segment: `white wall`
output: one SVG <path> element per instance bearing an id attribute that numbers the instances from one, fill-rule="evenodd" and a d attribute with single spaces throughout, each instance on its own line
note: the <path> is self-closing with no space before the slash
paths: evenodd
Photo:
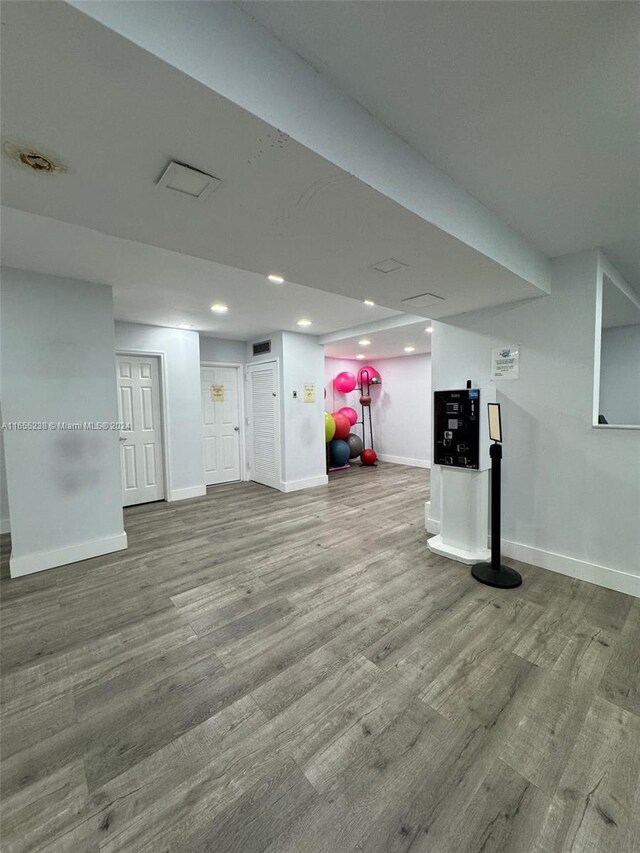
<path id="1" fill-rule="evenodd" d="M 282 334 L 283 352 L 283 396 L 284 478 L 286 491 L 290 491 L 303 487 L 327 483 L 324 435 L 324 405 L 323 394 L 324 372 L 324 350 L 315 337 L 287 332 Z M 304 384 L 314 384 L 316 398 L 314 403 L 304 403 Z M 295 390 L 297 398 L 292 397 Z"/>
<path id="2" fill-rule="evenodd" d="M 376 360 L 374 364 L 382 376 L 382 385 L 371 393 L 377 396 L 372 411 L 375 446 L 379 456 L 383 460 L 429 468 L 431 457 L 431 424 L 432 414 L 431 391 L 431 354 L 410 356 Z"/>
<path id="3" fill-rule="evenodd" d="M 6 468 L 4 454 L 4 444 L 3 431 L 0 429 L 0 534 L 9 532 L 10 528 L 10 521 L 7 489 L 6 476 Z M 4 420 L 1 410 L 0 405 L 0 419 Z"/>
<path id="4" fill-rule="evenodd" d="M 206 494 L 204 482 L 202 440 L 202 420 L 200 390 L 200 349 L 198 333 L 185 330 L 118 322 L 115 325 L 115 345 L 118 352 L 141 352 L 149 354 L 161 354 L 163 362 L 163 401 L 166 419 L 164 440 L 166 444 L 168 457 L 168 500 L 177 500 L 195 497 Z"/>
<path id="5" fill-rule="evenodd" d="M 271 340 L 271 353 L 254 357 L 252 351 L 252 342 L 246 343 L 246 365 L 277 360 L 279 367 L 281 455 L 280 489 L 287 492 L 327 484 L 324 439 L 324 409 L 323 402 L 324 360 L 323 348 L 314 336 L 288 332 L 278 332 L 263 336 L 262 340 Z M 305 383 L 314 384 L 316 389 L 316 403 L 303 403 L 303 387 Z M 297 399 L 292 398 L 294 389 L 297 393 Z"/>
<path id="6" fill-rule="evenodd" d="M 640 425 L 640 324 L 606 328 L 602 330 L 599 412 L 605 416 L 609 424 L 631 424 Z"/>
<path id="7" fill-rule="evenodd" d="M 5 422 L 103 424 L 117 421 L 112 294 L 109 287 L 4 268 L 2 274 L 2 415 Z M 4 444 L 12 540 L 11 575 L 30 573 L 125 548 L 127 543 L 123 527 L 118 431 L 109 429 L 4 431 Z"/>
<path id="8" fill-rule="evenodd" d="M 372 405 L 371 409 L 375 448 L 380 460 L 429 468 L 431 455 L 431 355 L 425 354 L 387 359 L 374 359 L 370 362 L 382 375 L 382 385 L 371 387 Z M 325 365 L 326 410 L 332 412 L 344 406 L 353 406 L 360 416 L 359 391 L 343 394 L 335 390 L 333 380 L 339 372 L 348 371 L 355 374 L 366 361 L 326 358 Z M 358 426 L 354 431 L 361 435 L 361 430 Z"/>
<path id="9" fill-rule="evenodd" d="M 200 334 L 199 338 L 200 352 L 200 360 L 203 362 L 219 362 L 243 364 L 246 360 L 247 345 L 244 341 L 226 340 L 207 336 Z"/>
<path id="10" fill-rule="evenodd" d="M 597 253 L 587 252 L 561 258 L 552 263 L 552 292 L 550 296 L 477 312 L 433 324 L 432 378 L 434 391 L 458 386 L 469 377 L 480 385 L 490 384 L 490 349 L 495 346 L 518 343 L 521 348 L 520 380 L 496 380 L 498 402 L 502 404 L 504 439 L 503 487 L 503 552 L 508 556 L 640 596 L 640 430 L 600 430 L 592 428 L 592 403 L 596 301 Z M 433 466 L 429 528 L 435 532 L 440 518 L 440 468 Z"/>

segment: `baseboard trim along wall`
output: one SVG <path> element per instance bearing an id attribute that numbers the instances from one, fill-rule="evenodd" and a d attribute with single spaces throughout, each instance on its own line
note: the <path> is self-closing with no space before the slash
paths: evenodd
<path id="1" fill-rule="evenodd" d="M 640 598 L 640 576 L 559 554 L 508 540 L 502 540 L 501 551 L 504 556 L 585 581 Z"/>
<path id="2" fill-rule="evenodd" d="M 206 486 L 204 484 L 196 486 L 170 490 L 167 499 L 168 502 L 172 502 L 177 501 L 194 498 L 201 497 L 206 495 Z"/>
<path id="3" fill-rule="evenodd" d="M 396 456 L 394 455 L 378 454 L 378 459 L 383 462 L 387 462 L 391 463 L 423 468 L 430 468 L 431 464 L 429 460 L 420 459 Z"/>
<path id="4" fill-rule="evenodd" d="M 501 547 L 503 555 L 541 568 L 572 577 L 636 597 L 640 597 L 640 576 L 559 554 L 546 550 L 503 539 Z M 440 521 L 430 517 L 430 502 L 425 502 L 425 527 L 428 533 L 440 534 Z"/>
<path id="5" fill-rule="evenodd" d="M 38 552 L 10 558 L 10 573 L 12 577 L 22 576 L 119 551 L 127 549 L 127 534 L 123 532 L 112 536 L 80 543 L 55 550 Z"/>
<path id="6" fill-rule="evenodd" d="M 324 475 L 316 477 L 287 482 L 281 481 L 281 491 L 288 493 L 315 487 L 328 484 L 328 475 Z"/>

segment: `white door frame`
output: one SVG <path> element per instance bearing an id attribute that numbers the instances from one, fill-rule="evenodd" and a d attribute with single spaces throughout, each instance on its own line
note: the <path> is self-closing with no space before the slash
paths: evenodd
<path id="1" fill-rule="evenodd" d="M 245 408 L 245 390 L 244 367 L 246 366 L 241 363 L 216 361 L 201 361 L 199 366 L 207 368 L 210 367 L 235 368 L 237 376 L 238 397 L 239 437 L 240 467 L 240 481 L 248 481 L 249 475 L 247 464 L 247 449 L 246 444 L 247 436 Z"/>
<path id="2" fill-rule="evenodd" d="M 160 406 L 161 429 L 164 489 L 164 501 L 167 502 L 171 493 L 170 486 L 171 481 L 168 449 L 169 445 L 168 410 L 168 403 L 165 388 L 167 388 L 165 354 L 159 351 L 143 350 L 130 348 L 122 349 L 117 348 L 115 355 L 153 357 L 158 359 L 159 398 Z"/>
<path id="3" fill-rule="evenodd" d="M 284 456 L 282 442 L 282 433 L 283 429 L 282 422 L 282 390 L 280 376 L 280 360 L 278 356 L 265 356 L 246 364 L 246 379 L 245 392 L 248 398 L 250 391 L 249 371 L 253 368 L 258 368 L 263 365 L 268 364 L 274 364 L 276 373 L 277 402 L 276 443 L 278 449 L 279 461 L 277 474 L 279 486 L 275 487 L 282 491 L 284 460 Z M 247 430 L 247 462 L 249 458 L 249 427 Z M 246 480 L 252 480 L 248 467 Z M 253 424 L 251 424 L 251 433 L 253 429 Z"/>

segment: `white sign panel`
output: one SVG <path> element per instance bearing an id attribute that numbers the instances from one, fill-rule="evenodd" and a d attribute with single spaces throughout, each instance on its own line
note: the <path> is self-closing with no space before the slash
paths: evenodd
<path id="1" fill-rule="evenodd" d="M 491 374 L 491 379 L 519 379 L 519 367 L 520 349 L 518 345 L 508 345 L 497 347 L 492 349 Z"/>

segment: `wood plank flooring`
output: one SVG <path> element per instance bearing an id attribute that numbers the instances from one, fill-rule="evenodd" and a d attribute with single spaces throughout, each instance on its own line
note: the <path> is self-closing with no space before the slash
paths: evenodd
<path id="1" fill-rule="evenodd" d="M 524 586 L 503 592 L 476 584 L 465 567 L 430 554 L 423 525 L 428 471 L 383 464 L 334 474 L 328 487 L 284 495 L 252 483 L 212 487 L 206 497 L 174 504 L 159 503 L 126 509 L 129 551 L 9 581 L 4 556 L 2 584 L 2 847 L 3 853 L 454 853 L 636 853 L 640 850 L 640 600 L 521 564 Z"/>

